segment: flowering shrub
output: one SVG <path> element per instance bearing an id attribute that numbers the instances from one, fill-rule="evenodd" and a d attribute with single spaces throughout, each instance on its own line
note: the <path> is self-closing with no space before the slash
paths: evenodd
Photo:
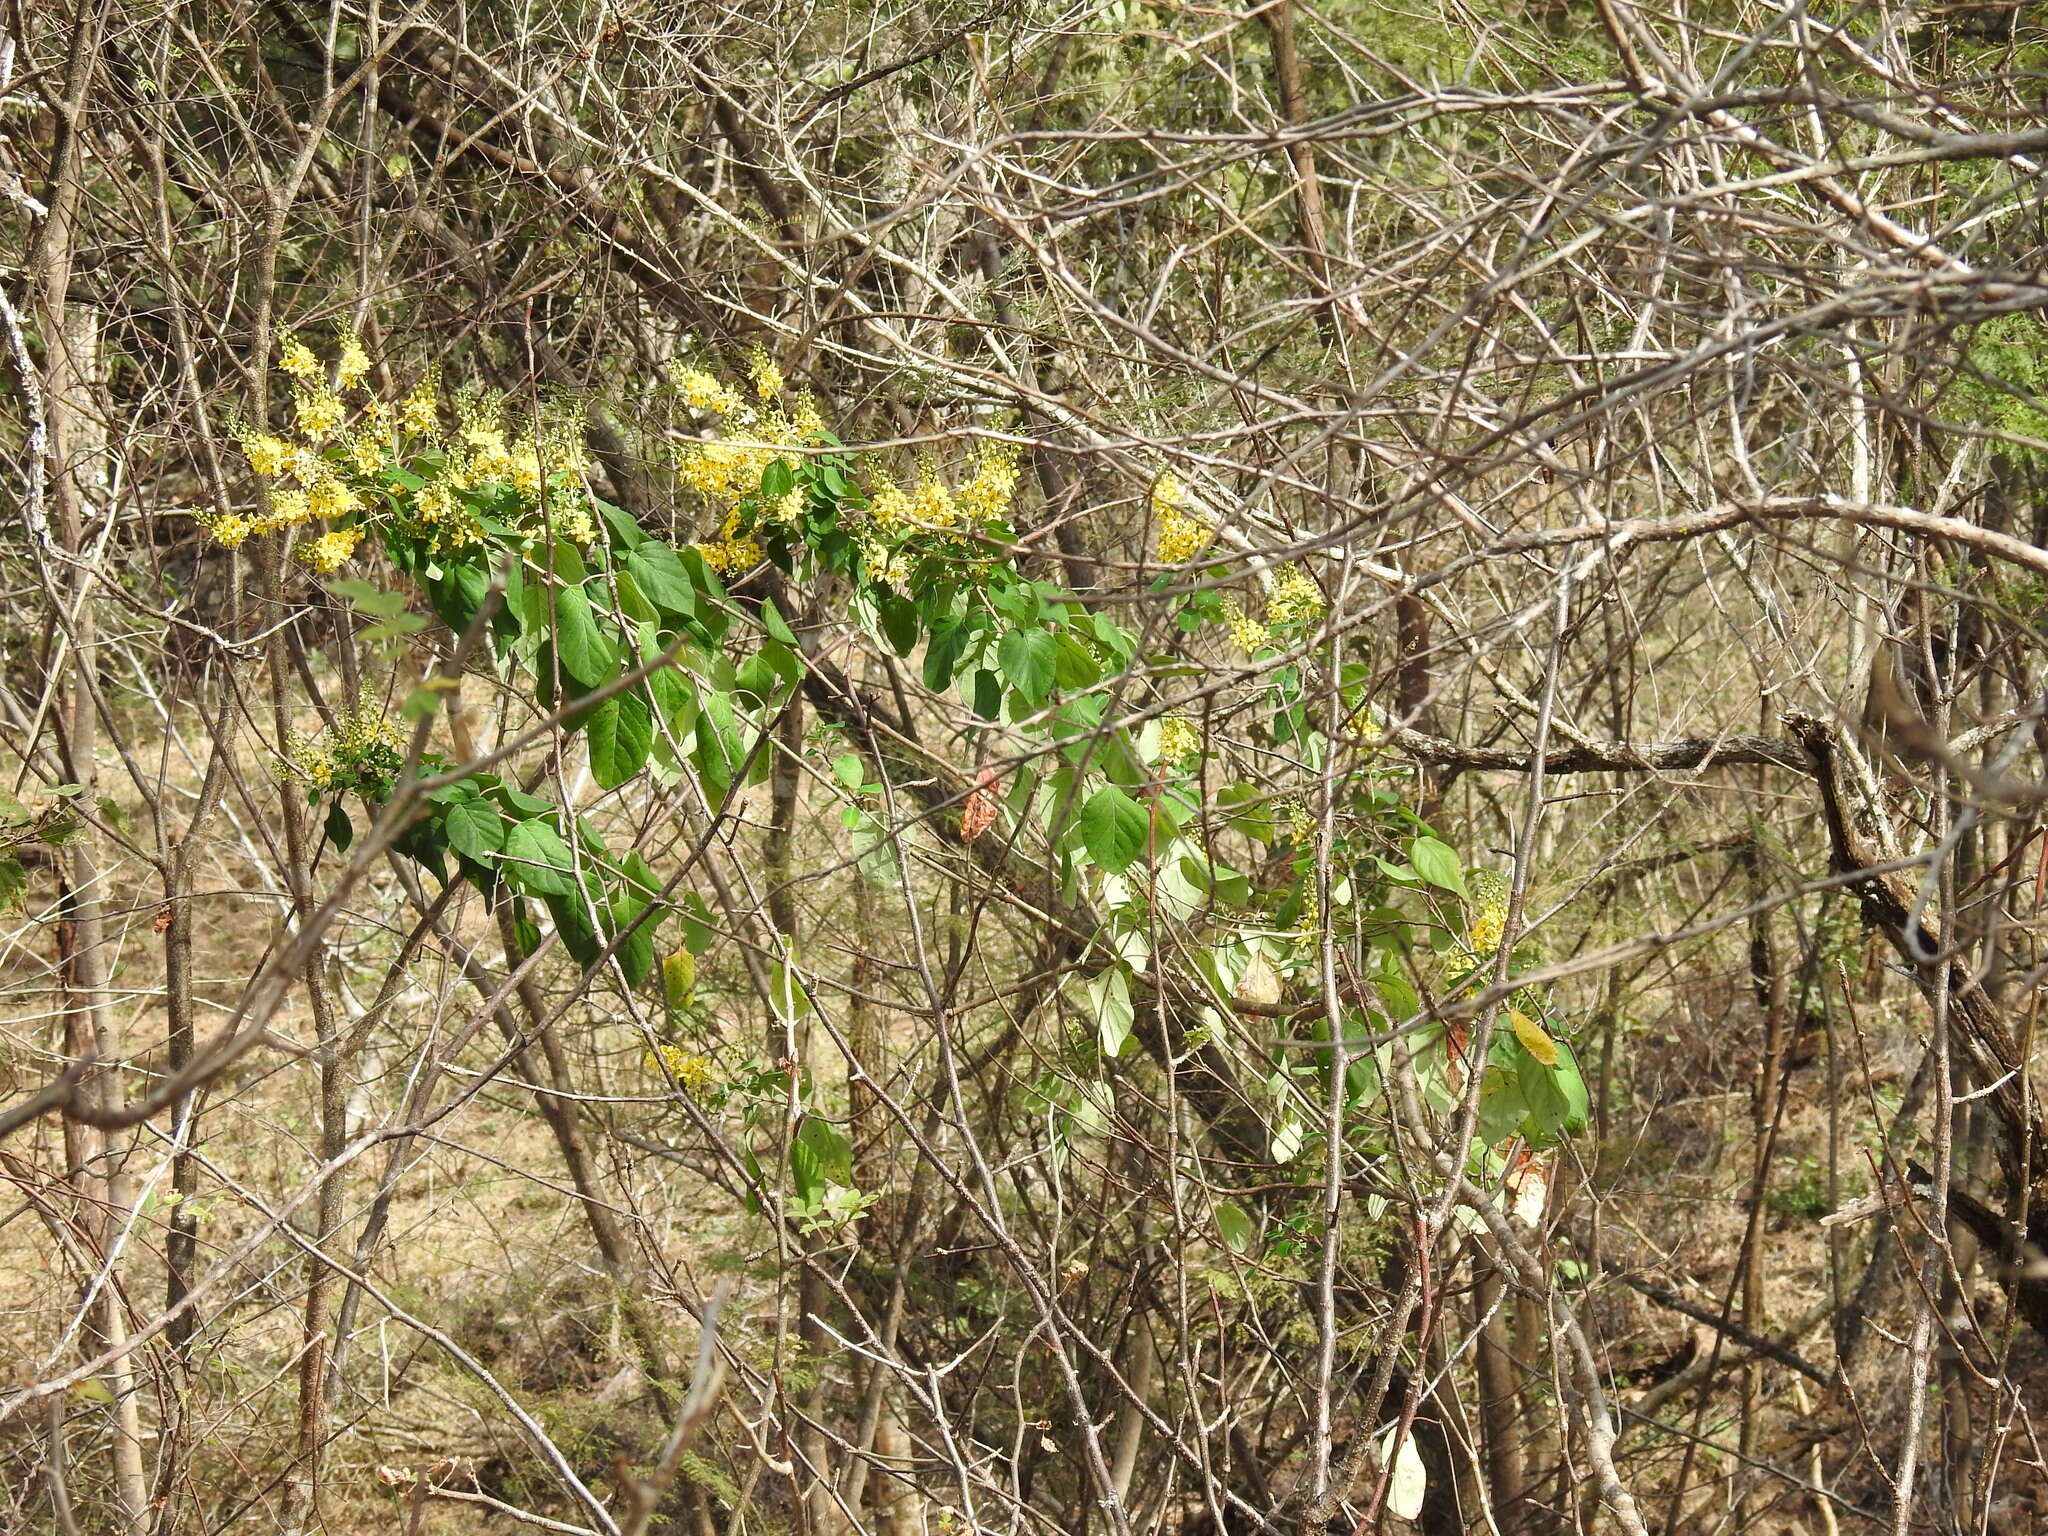
<path id="1" fill-rule="evenodd" d="M 731 595 L 765 567 L 834 597 L 839 612 L 961 704 L 1015 765 L 984 768 L 955 798 L 964 841 L 1001 831 L 1042 851 L 1068 900 L 1085 893 L 1103 922 L 1076 1005 L 1095 1018 L 1103 1067 L 1136 1048 L 1137 990 L 1173 997 L 1181 1052 L 1257 1048 L 1272 1062 L 1274 1159 L 1301 1157 L 1322 1133 L 1291 1110 L 1293 1078 L 1330 1074 L 1337 1040 L 1345 1045 L 1347 1098 L 1359 1108 L 1378 1096 L 1402 1039 L 1432 1108 L 1451 1111 L 1470 1071 L 1470 1027 L 1431 1021 L 1490 983 L 1506 934 L 1506 883 L 1475 874 L 1404 805 L 1405 772 L 1375 752 L 1380 735 L 1363 670 L 1328 631 L 1326 595 L 1309 569 L 1289 564 L 1265 580 L 1262 621 L 1216 588 L 1171 598 L 1181 630 L 1242 661 L 1211 689 L 1202 730 L 1181 710 L 1146 704 L 1138 636 L 1066 591 L 1023 574 L 1008 521 L 1019 470 L 1014 445 L 983 438 L 951 469 L 923 456 L 904 472 L 850 455 L 815 402 L 758 353 L 745 389 L 703 369 L 679 369 L 670 382 L 698 428 L 677 466 L 715 537 L 674 547 L 589 492 L 581 431 L 561 413 L 512 429 L 505 406 L 473 388 L 445 397 L 431 374 L 393 403 L 370 394 L 371 361 L 346 337 L 331 367 L 286 333 L 279 365 L 294 383 L 295 435 L 242 434 L 268 510 L 210 525 L 223 544 L 319 525 L 296 558 L 323 574 L 376 547 L 417 581 L 457 633 L 483 621 L 502 664 L 523 670 L 563 731 L 585 741 L 593 780 L 612 791 L 650 769 L 695 776 L 710 806 L 767 775 L 767 734 L 811 666 L 802 641 L 772 601 Z M 639 854 L 615 855 L 583 817 L 482 771 L 434 787 L 395 847 L 443 876 L 466 878 L 535 938 L 537 903 L 580 964 L 615 963 L 630 985 L 648 978 L 671 903 Z M 1523 987 L 1486 1039 L 1478 1162 L 1495 1175 L 1584 1123 L 1586 1090 L 1541 998 Z M 295 744 L 292 761 L 346 845 L 345 793 L 381 805 L 401 788 L 400 736 L 357 706 L 320 742 Z M 900 829 L 879 821 L 880 789 L 855 753 L 834 764 L 861 874 L 882 884 L 901 881 Z M 1180 566 L 1209 550 L 1216 534 L 1174 476 L 1160 475 L 1151 493 L 1161 563 Z M 823 1121 L 802 1117 L 815 1175 L 798 1200 L 818 1221 L 848 1183 Z M 1306 1054 L 1247 1032 L 1240 1006 L 1283 1007 L 1322 1044 Z M 716 1080 L 709 1060 L 663 1045 L 647 1061 L 690 1095 Z M 1342 1018 L 1319 1013 L 1330 956 L 1362 980 Z M 1337 751 L 1349 753 L 1327 824 L 1307 807 Z M 1066 1080 L 1055 1116 L 1079 1123 L 1090 1111 Z M 793 1009 L 802 987 L 787 963 L 778 982 Z M 1134 689 L 1135 713 L 1111 713 L 1109 701 Z M 1410 977 L 1429 969 L 1430 1008 Z M 1171 931 L 1175 958 L 1154 951 L 1158 935 Z"/>

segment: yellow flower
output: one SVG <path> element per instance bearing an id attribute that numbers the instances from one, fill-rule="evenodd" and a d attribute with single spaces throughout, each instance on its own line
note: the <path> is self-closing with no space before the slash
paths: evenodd
<path id="1" fill-rule="evenodd" d="M 352 332 L 344 336 L 336 365 L 336 384 L 338 389 L 345 391 L 361 387 L 366 380 L 371 367 L 371 361 L 360 341 Z"/>
<path id="2" fill-rule="evenodd" d="M 820 408 L 815 398 L 807 392 L 798 398 L 796 409 L 790 421 L 791 434 L 799 441 L 810 439 L 825 432 L 827 427 Z"/>
<path id="3" fill-rule="evenodd" d="M 1467 944 L 1475 954 L 1486 955 L 1497 951 L 1503 939 L 1509 903 L 1510 886 L 1507 880 L 1497 872 L 1485 871 L 1473 875 L 1467 883 L 1472 897 L 1472 914 L 1468 925 Z"/>
<path id="4" fill-rule="evenodd" d="M 270 533 L 306 522 L 310 515 L 309 496 L 307 492 L 290 488 L 274 488 L 269 492 L 267 512 L 252 525 L 252 531 L 259 533 Z"/>
<path id="5" fill-rule="evenodd" d="M 1155 520 L 1160 520 L 1177 513 L 1182 505 L 1182 495 L 1180 483 L 1172 471 L 1163 471 L 1155 481 L 1150 494 L 1150 509 Z"/>
<path id="6" fill-rule="evenodd" d="M 685 1053 L 680 1047 L 665 1043 L 643 1056 L 643 1064 L 648 1071 L 660 1073 L 665 1067 L 666 1073 L 682 1091 L 694 1096 L 717 1082 L 717 1074 L 711 1061 L 704 1056 Z"/>
<path id="7" fill-rule="evenodd" d="M 908 525 L 915 513 L 911 497 L 896 484 L 883 484 L 873 495 L 870 511 L 876 523 L 885 528 L 895 528 Z"/>
<path id="8" fill-rule="evenodd" d="M 1169 509 L 1157 521 L 1157 556 L 1162 564 L 1179 564 L 1195 558 L 1209 546 L 1214 536 L 1213 530 L 1205 523 Z"/>
<path id="9" fill-rule="evenodd" d="M 959 491 L 956 499 L 960 510 L 970 521 L 984 523 L 998 521 L 1007 513 L 1018 478 L 1018 451 L 1013 444 L 986 441 L 980 448 L 975 476 Z"/>
<path id="10" fill-rule="evenodd" d="M 452 519 L 457 509 L 456 498 L 448 486 L 437 480 L 421 487 L 414 503 L 420 520 L 430 523 L 438 523 Z"/>
<path id="11" fill-rule="evenodd" d="M 1314 948 L 1321 940 L 1323 929 L 1319 895 L 1312 886 L 1304 892 L 1303 902 L 1295 931 L 1295 943 L 1298 949 Z"/>
<path id="12" fill-rule="evenodd" d="M 329 530 L 296 551 L 299 561 L 315 572 L 326 574 L 334 572 L 352 556 L 362 537 L 361 530 L 356 528 L 338 528 Z"/>
<path id="13" fill-rule="evenodd" d="M 926 466 L 921 474 L 918 486 L 911 500 L 910 521 L 935 530 L 950 529 L 959 519 L 959 511 L 952 494 L 931 466 Z"/>
<path id="14" fill-rule="evenodd" d="M 1288 566 L 1277 574 L 1267 599 L 1268 620 L 1274 624 L 1287 624 L 1299 621 L 1312 621 L 1323 614 L 1325 602 L 1321 591 L 1310 577 L 1296 566 Z"/>
<path id="15" fill-rule="evenodd" d="M 737 392 L 703 370 L 689 369 L 676 374 L 675 382 L 684 399 L 692 408 L 720 415 L 728 415 L 738 410 L 742 402 Z"/>
<path id="16" fill-rule="evenodd" d="M 344 446 L 349 459 L 360 474 L 373 475 L 386 462 L 385 446 L 367 431 L 357 433 L 348 438 Z"/>
<path id="17" fill-rule="evenodd" d="M 282 440 L 269 434 L 258 434 L 245 439 L 241 445 L 253 471 L 264 478 L 274 478 L 282 474 L 290 460 L 293 449 Z"/>
<path id="18" fill-rule="evenodd" d="M 511 469 L 511 457 L 500 429 L 481 425 L 471 425 L 464 429 L 463 442 L 468 449 L 467 469 L 477 483 L 506 479 Z"/>
<path id="19" fill-rule="evenodd" d="M 1161 762 L 1176 763 L 1197 751 L 1201 744 L 1199 731 L 1193 722 L 1183 716 L 1171 715 L 1161 721 L 1158 738 Z"/>
<path id="20" fill-rule="evenodd" d="M 361 504 L 358 495 L 338 479 L 328 478 L 317 482 L 306 495 L 306 504 L 311 518 L 329 519 L 345 515 L 358 509 Z"/>
<path id="21" fill-rule="evenodd" d="M 325 442 L 338 432 L 344 419 L 344 406 L 339 396 L 325 389 L 309 389 L 298 394 L 295 403 L 299 429 L 309 441 L 316 444 Z"/>
<path id="22" fill-rule="evenodd" d="M 280 353 L 278 365 L 280 371 L 308 386 L 320 375 L 321 367 L 317 356 L 287 328 L 280 327 L 277 336 Z"/>
<path id="23" fill-rule="evenodd" d="M 695 546 L 707 565 L 723 577 L 729 577 L 749 571 L 765 557 L 757 539 L 746 538 L 699 544 Z"/>
<path id="24" fill-rule="evenodd" d="M 1249 618 L 1234 599 L 1224 599 L 1222 609 L 1232 642 L 1249 657 L 1270 644 L 1271 636 L 1267 627 Z"/>
<path id="25" fill-rule="evenodd" d="M 285 475 L 303 488 L 308 488 L 328 474 L 327 465 L 319 455 L 304 446 L 296 446 L 291 449 L 289 461 L 285 467 Z"/>
<path id="26" fill-rule="evenodd" d="M 756 346 L 750 355 L 749 369 L 758 397 L 764 401 L 771 400 L 783 390 L 785 383 L 784 374 L 762 347 Z"/>
<path id="27" fill-rule="evenodd" d="M 538 446 L 529 441 L 520 443 L 511 453 L 508 468 L 508 478 L 515 489 L 525 496 L 537 496 L 547 477 Z"/>
<path id="28" fill-rule="evenodd" d="M 415 435 L 429 435 L 437 431 L 439 426 L 438 385 L 437 369 L 430 370 L 401 401 L 398 412 L 399 423 L 404 430 Z"/>
<path id="29" fill-rule="evenodd" d="M 235 548 L 242 544 L 256 529 L 251 520 L 239 514 L 227 513 L 215 518 L 208 526 L 208 531 L 214 542 L 226 548 Z"/>

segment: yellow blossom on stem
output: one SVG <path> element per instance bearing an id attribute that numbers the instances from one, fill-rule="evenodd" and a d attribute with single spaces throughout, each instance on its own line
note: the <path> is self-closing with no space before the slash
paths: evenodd
<path id="1" fill-rule="evenodd" d="M 340 397 L 328 390 L 315 388 L 300 392 L 294 401 L 299 429 L 311 443 L 323 443 L 333 437 L 341 428 L 345 412 Z"/>
<path id="2" fill-rule="evenodd" d="M 356 493 L 340 480 L 329 477 L 316 483 L 305 496 L 310 517 L 321 519 L 329 519 L 346 515 L 358 509 L 362 503 Z"/>
<path id="3" fill-rule="evenodd" d="M 644 1056 L 643 1065 L 651 1072 L 661 1072 L 665 1069 L 667 1074 L 684 1093 L 696 1095 L 717 1083 L 717 1074 L 711 1061 L 704 1056 L 686 1053 L 678 1046 L 664 1043 Z"/>
<path id="4" fill-rule="evenodd" d="M 1267 627 L 1247 617 L 1235 599 L 1224 599 L 1222 610 L 1232 642 L 1249 657 L 1270 644 L 1271 636 Z"/>
<path id="5" fill-rule="evenodd" d="M 309 492 L 288 487 L 277 487 L 270 490 L 266 514 L 252 522 L 252 531 L 261 534 L 274 532 L 303 523 L 310 518 Z"/>
<path id="6" fill-rule="evenodd" d="M 280 353 L 278 365 L 280 371 L 306 385 L 310 385 L 321 374 L 321 366 L 317 356 L 287 328 L 280 327 L 277 336 Z"/>
<path id="7" fill-rule="evenodd" d="M 295 554 L 299 561 L 315 572 L 326 574 L 334 572 L 352 556 L 362 537 L 361 530 L 354 527 L 331 529 L 298 549 Z"/>
<path id="8" fill-rule="evenodd" d="M 1323 595 L 1311 577 L 1295 566 L 1288 566 L 1276 575 L 1267 599 L 1267 612 L 1270 623 L 1278 624 L 1311 621 L 1321 616 L 1326 605 Z"/>
<path id="9" fill-rule="evenodd" d="M 1176 763 L 1195 753 L 1201 744 L 1199 731 L 1195 724 L 1184 716 L 1172 715 L 1161 720 L 1158 739 L 1161 762 Z"/>
<path id="10" fill-rule="evenodd" d="M 439 424 L 438 379 L 436 370 L 431 369 L 401 401 L 398 410 L 398 421 L 406 432 L 416 435 L 428 435 L 438 431 Z"/>
<path id="11" fill-rule="evenodd" d="M 291 449 L 289 460 L 285 467 L 285 475 L 302 488 L 309 488 L 328 473 L 328 468 L 321 456 L 305 446 L 296 446 Z"/>
<path id="12" fill-rule="evenodd" d="M 738 410 L 742 402 L 737 392 L 705 370 L 689 369 L 676 374 L 675 382 L 684 399 L 692 408 L 720 415 L 729 415 Z"/>
<path id="13" fill-rule="evenodd" d="M 344 391 L 362 387 L 367 379 L 371 366 L 371 360 L 357 336 L 351 332 L 344 335 L 336 365 L 336 387 Z"/>
<path id="14" fill-rule="evenodd" d="M 1488 955 L 1498 950 L 1504 936 L 1510 893 L 1509 882 L 1497 872 L 1483 871 L 1472 876 L 1467 883 L 1472 899 L 1472 912 L 1465 941 L 1475 954 Z"/>
<path id="15" fill-rule="evenodd" d="M 746 538 L 697 544 L 695 548 L 709 566 L 722 577 L 729 578 L 749 571 L 765 557 L 757 539 Z"/>
<path id="16" fill-rule="evenodd" d="M 980 446 L 976 474 L 959 492 L 955 498 L 959 510 L 969 521 L 983 523 L 998 521 L 1007 514 L 1018 478 L 1018 451 L 1014 444 L 986 441 Z"/>
<path id="17" fill-rule="evenodd" d="M 752 351 L 749 362 L 749 369 L 758 397 L 764 401 L 771 400 L 782 392 L 785 384 L 784 374 L 763 348 L 757 346 Z"/>
<path id="18" fill-rule="evenodd" d="M 214 518 L 206 527 L 214 542 L 225 548 L 235 548 L 242 544 L 255 530 L 254 523 L 248 518 L 236 513 L 226 513 Z"/>
<path id="19" fill-rule="evenodd" d="M 270 434 L 257 434 L 244 439 L 241 445 L 244 453 L 255 473 L 266 478 L 275 478 L 283 474 L 291 460 L 292 448 L 282 440 Z"/>

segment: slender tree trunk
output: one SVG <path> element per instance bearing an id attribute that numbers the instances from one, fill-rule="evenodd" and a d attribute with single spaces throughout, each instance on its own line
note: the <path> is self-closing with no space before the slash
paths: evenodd
<path id="1" fill-rule="evenodd" d="M 118 1069 L 126 1050 L 108 995 L 108 943 L 104 899 L 108 874 L 92 819 L 98 815 L 98 652 L 93 599 L 98 573 L 91 554 L 85 481 L 100 478 L 103 415 L 94 395 L 101 368 L 98 316 L 70 304 L 70 292 L 82 161 L 82 132 L 105 8 L 95 4 L 78 15 L 60 103 L 48 206 L 30 261 L 31 283 L 45 359 L 42 387 L 48 452 L 49 532 L 65 559 L 61 584 L 52 593 L 63 606 L 54 642 L 64 655 L 51 680 L 61 771 L 87 812 L 67 853 L 70 996 L 67 1012 L 67 1048 L 74 1056 L 90 1050 L 100 1064 L 85 1090 L 98 1109 L 117 1109 L 124 1095 Z M 131 1218 L 133 1194 L 127 1165 L 133 1132 L 92 1132 L 80 1127 L 66 1137 L 104 1270 L 91 1319 L 106 1349 L 122 1350 L 128 1341 L 118 1252 Z M 135 1364 L 124 1352 L 107 1374 L 113 1400 L 113 1482 L 123 1530 L 145 1531 L 150 1517 Z"/>
<path id="2" fill-rule="evenodd" d="M 1474 1285 L 1473 1306 L 1482 1319 L 1476 1351 L 1480 1415 L 1489 1504 L 1503 1536 L 1518 1536 L 1523 1524 L 1525 1494 L 1517 1381 L 1501 1278 L 1496 1268 L 1481 1258 Z"/>

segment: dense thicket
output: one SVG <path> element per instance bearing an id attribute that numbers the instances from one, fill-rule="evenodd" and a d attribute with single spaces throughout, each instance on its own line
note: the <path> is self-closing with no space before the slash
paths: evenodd
<path id="1" fill-rule="evenodd" d="M 8 1529 L 913 1533 L 2031 1531 L 2040 1500 L 2042 1112 L 2029 1072 L 2043 957 L 2048 531 L 2040 25 L 2019 5 L 1259 4 L 563 5 L 15 2 L 0 40 L 2 272 L 0 787 L 0 1506 Z"/>

